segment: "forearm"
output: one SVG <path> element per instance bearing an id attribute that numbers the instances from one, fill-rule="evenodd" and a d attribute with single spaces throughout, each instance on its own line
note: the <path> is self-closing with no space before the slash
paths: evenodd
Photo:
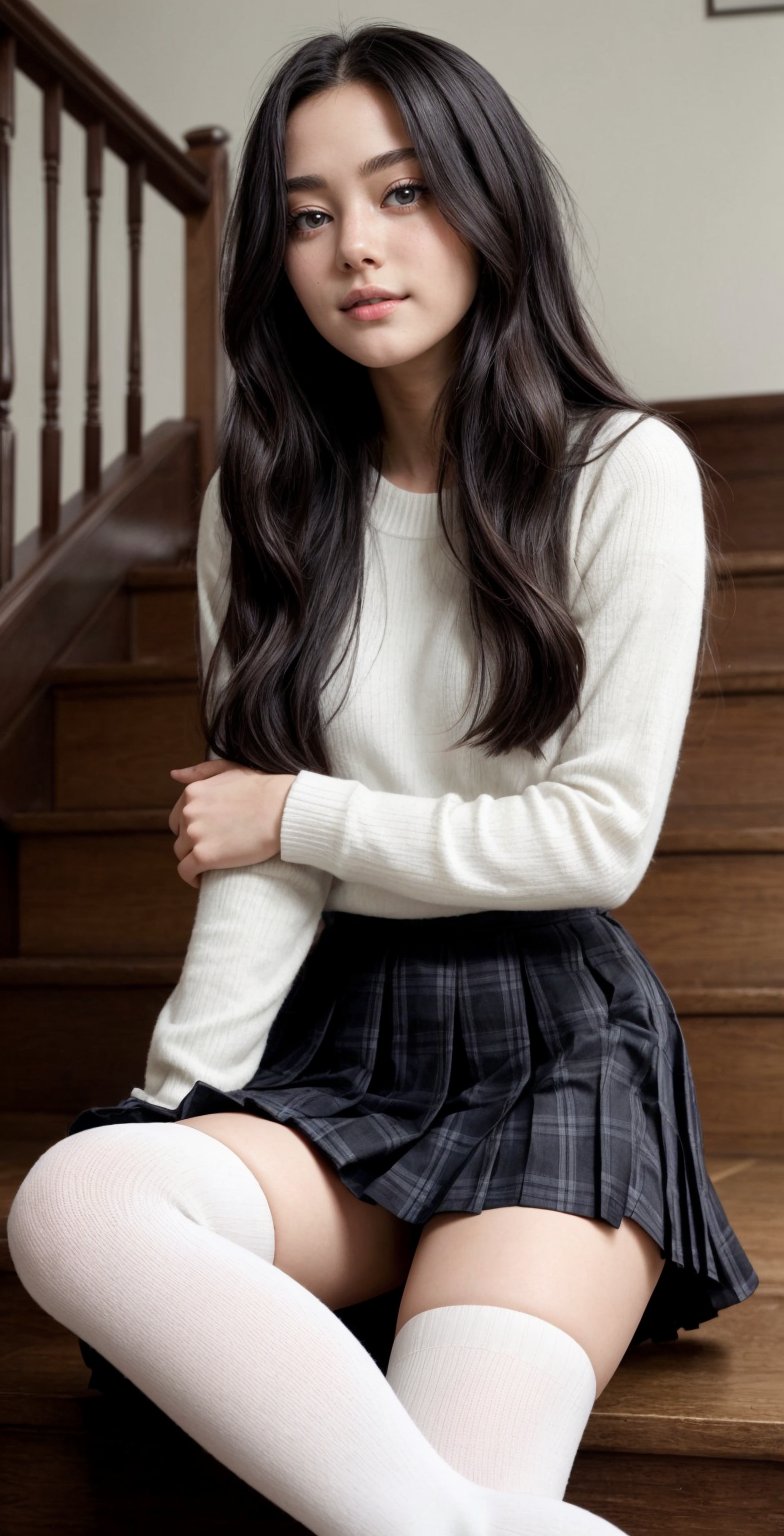
<path id="1" fill-rule="evenodd" d="M 316 936 L 331 878 L 321 871 L 285 865 L 277 857 L 255 866 L 207 871 L 201 876 L 196 913 L 181 976 L 155 1022 L 149 1047 L 143 1088 L 133 1088 L 132 1095 L 173 1109 L 198 1079 L 230 1092 L 245 1085 L 262 1059 L 270 1028 Z"/>

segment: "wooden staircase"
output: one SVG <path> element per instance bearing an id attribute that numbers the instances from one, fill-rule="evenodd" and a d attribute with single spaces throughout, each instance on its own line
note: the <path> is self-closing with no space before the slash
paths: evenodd
<path id="1" fill-rule="evenodd" d="M 15 1278 L 4 1234 L 8 1206 L 26 1171 L 86 1105 L 116 1102 L 143 1080 L 143 1064 L 155 1017 L 179 977 L 197 894 L 177 877 L 167 816 L 178 794 L 167 769 L 203 758 L 196 706 L 195 573 L 189 558 L 171 564 L 137 565 L 47 675 L 51 730 L 51 805 L 12 813 L 2 830 L 16 882 L 17 952 L 0 958 L 0 989 L 6 1070 L 0 1096 L 0 1289 L 5 1327 L 0 1365 L 0 1408 L 9 1461 L 1 1519 L 8 1536 L 51 1531 L 110 1533 L 183 1524 L 193 1533 L 232 1526 L 281 1533 L 303 1529 L 205 1453 L 123 1378 L 106 1371 L 91 1385 L 75 1338 L 37 1307 Z M 784 402 L 776 400 L 773 424 L 745 422 L 716 410 L 664 406 L 688 419 L 699 450 L 719 475 L 724 568 L 715 636 L 715 665 L 702 674 L 662 835 L 652 866 L 631 900 L 617 912 L 669 990 L 684 1031 L 698 1089 L 709 1174 L 762 1282 L 754 1296 L 672 1342 L 642 1345 L 627 1356 L 593 1408 L 566 1495 L 636 1536 L 658 1536 L 663 1528 L 696 1536 L 767 1536 L 784 1529 L 784 1037 L 784 518 Z M 385 1369 L 402 1289 L 338 1314 Z"/>

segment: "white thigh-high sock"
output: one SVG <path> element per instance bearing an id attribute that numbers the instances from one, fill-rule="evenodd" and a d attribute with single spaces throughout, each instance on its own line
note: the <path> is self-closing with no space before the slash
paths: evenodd
<path id="1" fill-rule="evenodd" d="M 620 1529 L 574 1504 L 481 1486 L 449 1467 L 411 1418 L 371 1355 L 328 1306 L 274 1264 L 274 1228 L 263 1188 L 246 1164 L 225 1144 L 195 1127 L 147 1122 L 94 1127 L 57 1141 L 36 1160 L 16 1192 L 8 1217 L 8 1246 L 20 1281 L 43 1310 L 99 1351 L 194 1440 L 244 1481 L 319 1536 L 613 1536 Z M 305 1208 L 290 1219 L 309 1219 Z"/>
<path id="2" fill-rule="evenodd" d="M 500 1488 L 562 1498 L 596 1395 L 596 1378 L 589 1355 L 572 1335 L 538 1316 L 499 1305 L 444 1305 L 410 1317 L 394 1339 L 386 1374 L 398 1397 L 439 1454 L 454 1468 L 477 1483 Z"/>

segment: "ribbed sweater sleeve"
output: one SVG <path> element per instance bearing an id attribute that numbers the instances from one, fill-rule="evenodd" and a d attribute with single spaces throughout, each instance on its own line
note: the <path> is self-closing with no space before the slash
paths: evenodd
<path id="1" fill-rule="evenodd" d="M 453 792 L 431 797 L 372 789 L 359 780 L 301 770 L 288 793 L 282 818 L 281 855 L 284 861 L 330 872 L 335 877 L 419 900 L 490 909 L 531 909 L 597 905 L 612 908 L 625 903 L 641 880 L 657 844 L 676 769 L 694 684 L 704 596 L 706 550 L 701 481 L 692 454 L 675 430 L 654 419 L 643 419 L 607 456 L 583 507 L 573 557 L 576 580 L 572 612 L 588 653 L 580 716 L 565 735 L 547 777 L 513 794 L 465 799 Z M 394 719 L 395 698 L 387 699 L 387 709 Z"/>
<path id="2" fill-rule="evenodd" d="M 328 872 L 287 862 L 276 856 L 255 865 L 206 871 L 200 876 L 194 921 L 180 978 L 155 1021 L 147 1057 L 144 1086 L 132 1088 L 132 1097 L 174 1109 L 198 1079 L 229 1092 L 245 1085 L 262 1058 L 270 1028 L 311 946 L 332 879 Z M 229 545 L 220 511 L 217 471 L 206 488 L 200 513 L 196 563 L 200 646 L 205 670 L 218 639 L 229 591 Z M 224 685 L 226 666 L 219 666 L 216 687 Z M 173 862 L 171 880 L 179 879 Z"/>

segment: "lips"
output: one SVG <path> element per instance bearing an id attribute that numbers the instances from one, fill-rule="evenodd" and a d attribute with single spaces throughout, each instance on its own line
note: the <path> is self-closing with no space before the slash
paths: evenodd
<path id="1" fill-rule="evenodd" d="M 358 304 L 362 304 L 378 300 L 400 299 L 404 296 L 376 287 L 370 286 L 365 288 L 354 290 L 339 307 L 344 310 L 354 307 Z"/>

